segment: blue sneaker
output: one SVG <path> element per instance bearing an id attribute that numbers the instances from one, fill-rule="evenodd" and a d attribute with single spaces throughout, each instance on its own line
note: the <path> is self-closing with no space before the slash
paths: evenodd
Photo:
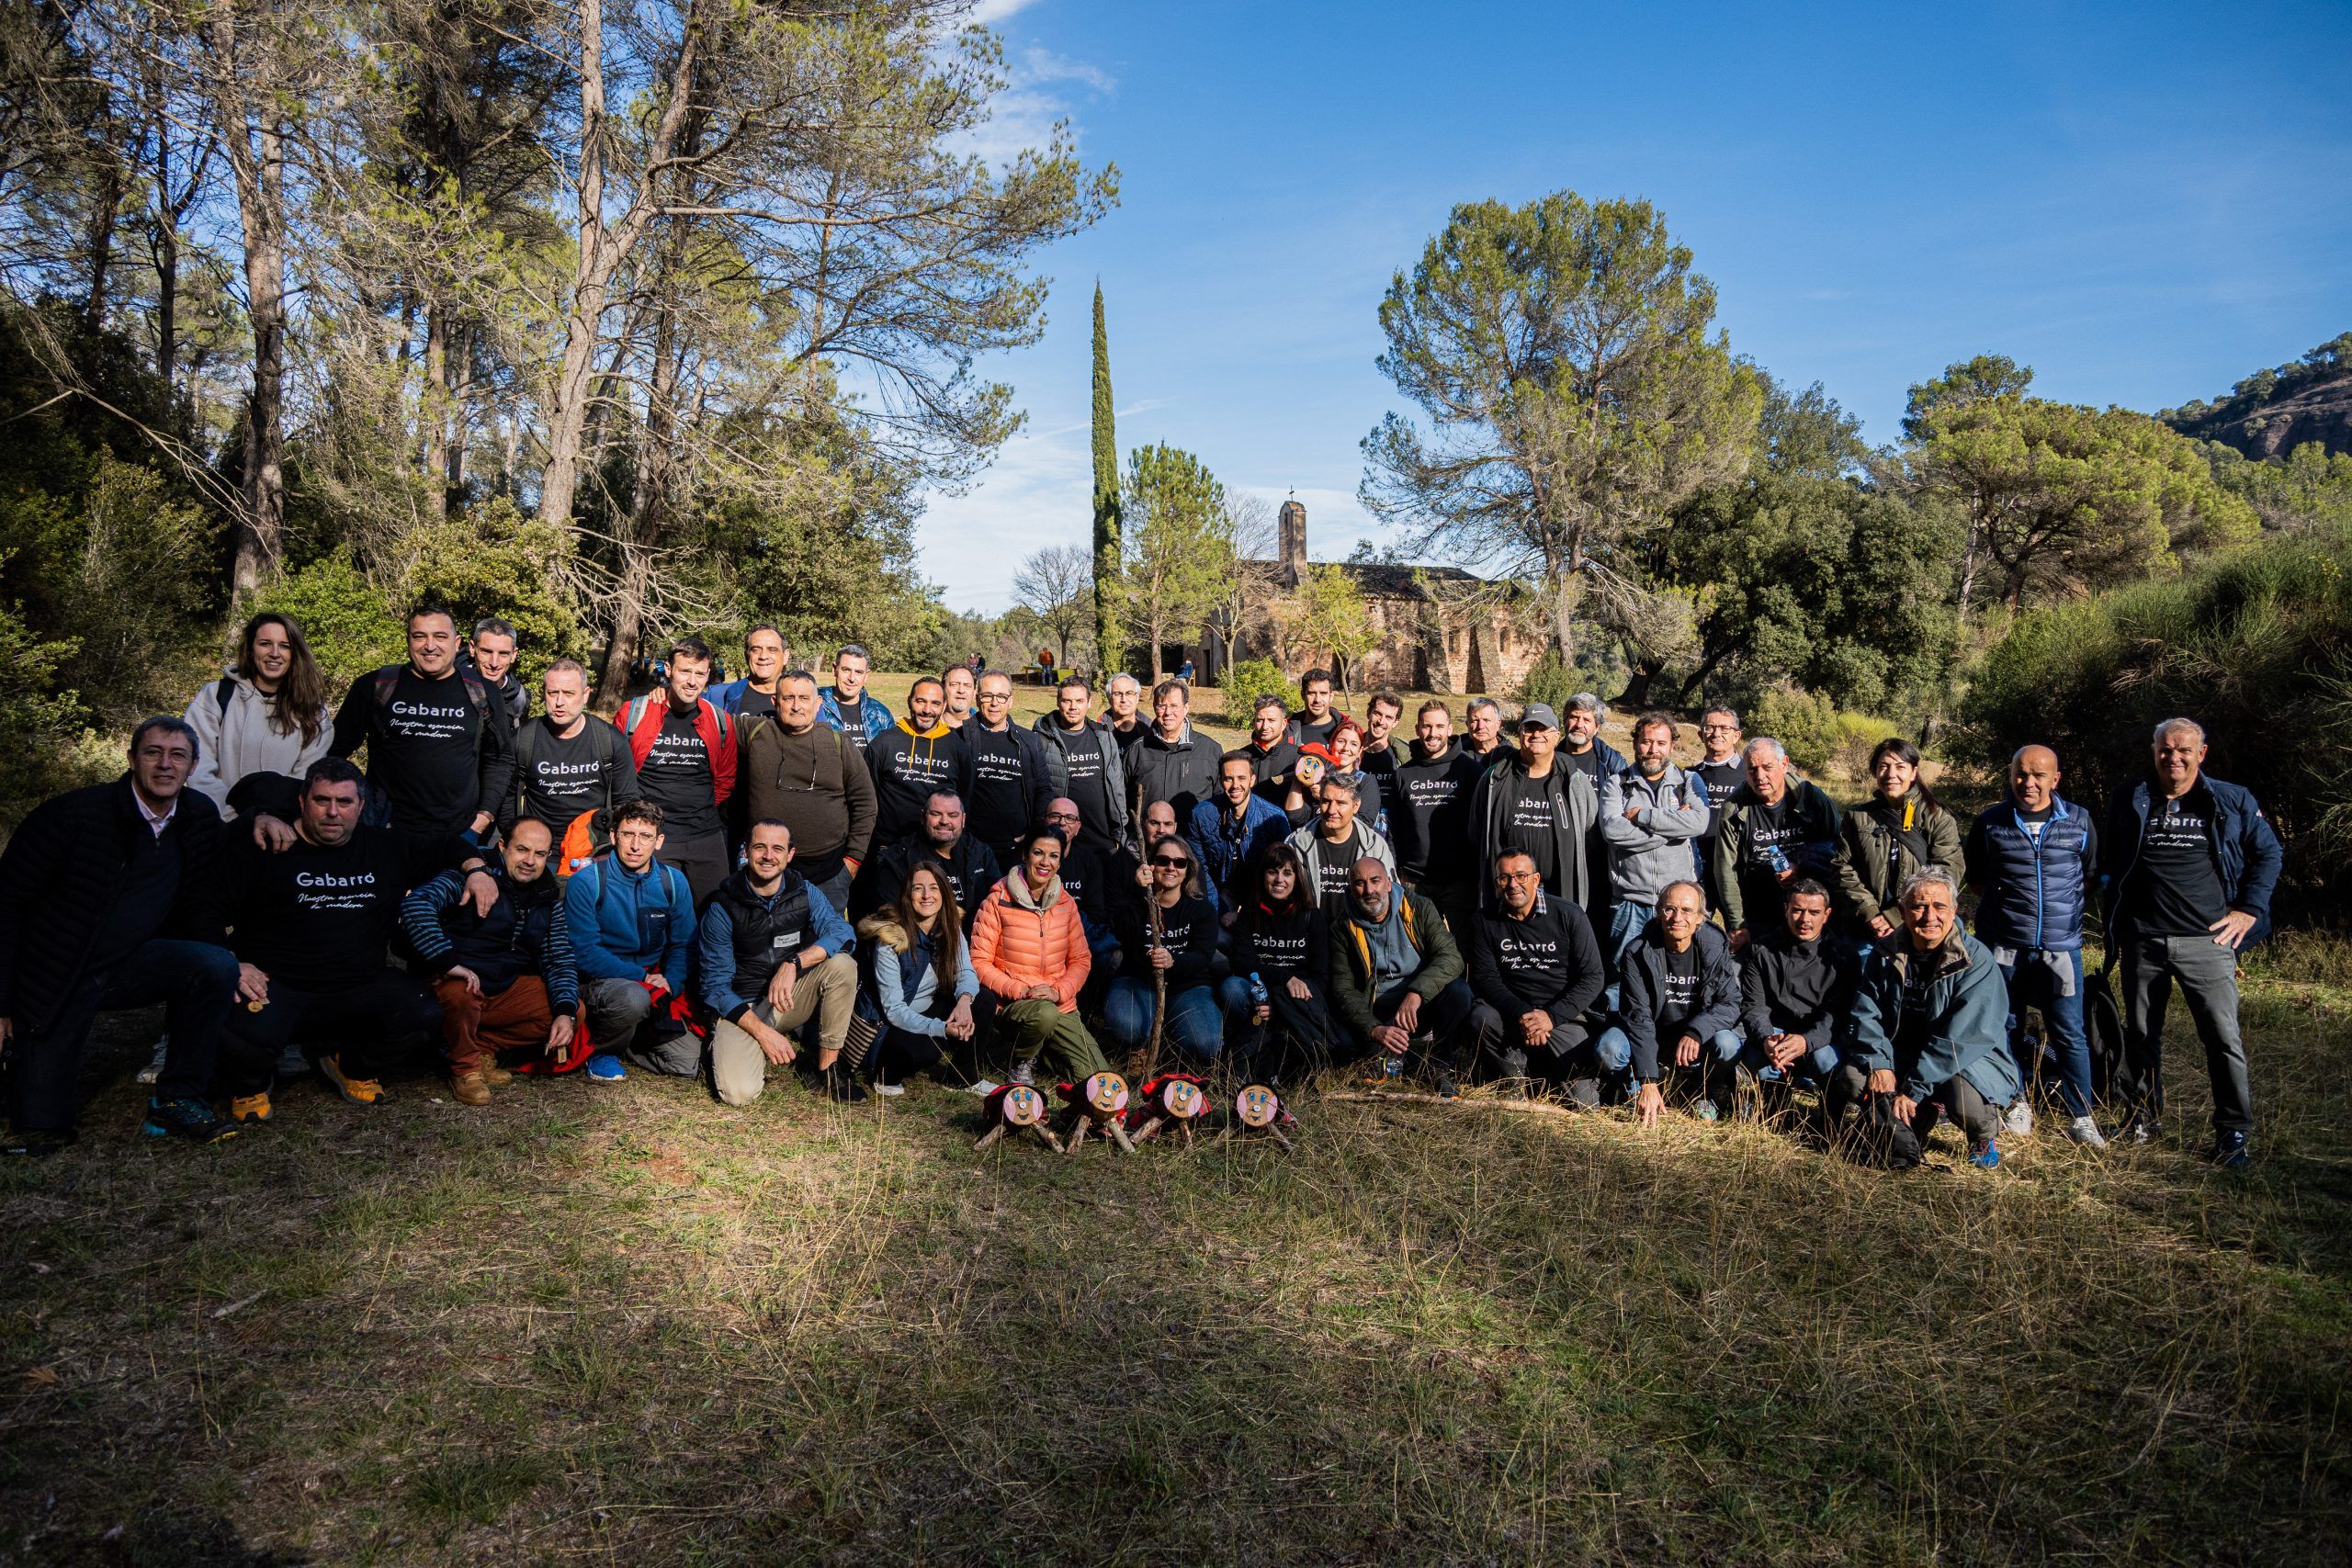
<path id="1" fill-rule="evenodd" d="M 2217 1134 L 2215 1145 L 2210 1156 L 2212 1163 L 2224 1169 L 2240 1170 L 2247 1168 L 2251 1163 L 2247 1134 L 2243 1132 L 2229 1132 Z"/>
<path id="2" fill-rule="evenodd" d="M 619 1083 L 627 1077 L 624 1064 L 616 1053 L 600 1053 L 592 1056 L 584 1070 L 589 1080 L 595 1083 Z"/>
<path id="3" fill-rule="evenodd" d="M 1981 1151 L 1973 1151 L 1969 1155 L 1970 1163 L 1981 1168 L 1990 1169 L 1997 1168 L 2001 1161 L 2001 1155 L 1996 1142 L 1988 1141 Z"/>
<path id="4" fill-rule="evenodd" d="M 219 1117 L 206 1101 L 197 1099 L 152 1097 L 141 1132 L 152 1137 L 177 1137 L 199 1144 L 209 1144 L 236 1136 L 239 1130 L 235 1123 Z"/>

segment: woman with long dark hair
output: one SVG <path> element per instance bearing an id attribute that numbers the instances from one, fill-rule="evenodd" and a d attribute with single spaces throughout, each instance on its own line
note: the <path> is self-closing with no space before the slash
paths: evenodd
<path id="1" fill-rule="evenodd" d="M 1837 870 L 1848 932 L 1865 944 L 1886 939 L 1900 927 L 1899 892 L 1919 872 L 1937 867 L 1960 877 L 1963 861 L 1961 825 L 1919 779 L 1921 754 L 1908 739 L 1893 736 L 1880 742 L 1871 754 L 1870 770 L 1877 787 L 1871 798 L 1844 813 Z"/>
<path id="2" fill-rule="evenodd" d="M 1219 921 L 1204 894 L 1197 858 L 1183 837 L 1170 834 L 1152 845 L 1145 856 L 1148 886 L 1135 895 L 1121 889 L 1114 897 L 1113 922 L 1122 957 L 1121 970 L 1112 980 L 1102 1005 L 1106 1032 L 1114 1043 L 1128 1053 L 1143 1052 L 1150 1039 L 1158 1005 L 1167 1008 L 1161 1038 L 1182 1055 L 1184 1066 L 1199 1071 L 1213 1064 L 1223 1048 L 1223 1030 L 1212 976 Z"/>
<path id="3" fill-rule="evenodd" d="M 858 923 L 865 970 L 858 1005 L 860 1017 L 877 1031 L 870 1051 L 876 1087 L 884 1095 L 899 1094 L 902 1078 L 936 1064 L 945 1051 L 970 1041 L 977 1032 L 974 1006 L 980 987 L 960 930 L 962 918 L 951 884 L 938 865 L 926 860 L 912 864 L 893 905 Z"/>
<path id="4" fill-rule="evenodd" d="M 1251 1072 L 1272 1084 L 1328 1058 L 1331 1032 L 1325 989 L 1329 965 L 1329 926 L 1296 849 L 1278 842 L 1261 852 L 1245 876 L 1230 957 L 1234 974 L 1220 985 L 1220 999 L 1237 1051 L 1252 1051 Z M 1267 993 L 1263 1004 L 1254 1000 L 1250 980 L 1253 975 Z"/>
<path id="5" fill-rule="evenodd" d="M 213 800 L 225 818 L 235 817 L 228 797 L 237 783 L 253 773 L 269 773 L 300 778 L 312 762 L 326 755 L 333 738 L 324 677 L 298 625 L 283 613 L 261 612 L 245 623 L 236 660 L 218 681 L 208 682 L 189 702 L 184 715 L 198 739 L 198 755 L 189 784 Z"/>

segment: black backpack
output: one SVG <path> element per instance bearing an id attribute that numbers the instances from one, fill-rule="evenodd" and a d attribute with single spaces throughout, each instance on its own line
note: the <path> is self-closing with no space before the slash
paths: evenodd
<path id="1" fill-rule="evenodd" d="M 2084 1021 L 2089 1054 L 2094 1099 L 2103 1103 L 2109 1100 L 2113 1084 L 2123 1060 L 2123 1031 L 2120 1009 L 2109 977 L 2112 965 L 2111 958 L 2095 973 L 2086 975 L 2086 994 L 2084 998 Z"/>
<path id="2" fill-rule="evenodd" d="M 1859 1164 L 1894 1170 L 1916 1168 L 1921 1158 L 1920 1145 L 1916 1132 L 1893 1114 L 1893 1093 L 1867 1092 L 1858 1109 L 1855 1122 L 1842 1140 L 1846 1152 Z"/>

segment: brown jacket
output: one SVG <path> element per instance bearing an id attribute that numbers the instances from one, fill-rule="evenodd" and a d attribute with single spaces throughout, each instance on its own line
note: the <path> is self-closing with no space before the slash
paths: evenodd
<path id="1" fill-rule="evenodd" d="M 842 858 L 862 862 L 866 856 L 876 816 L 875 786 L 861 756 L 838 729 L 818 723 L 797 736 L 789 734 L 769 715 L 745 722 L 740 731 L 741 760 L 736 772 L 747 825 L 770 818 L 784 821 L 791 830 L 796 867 L 814 881 L 827 880 Z"/>

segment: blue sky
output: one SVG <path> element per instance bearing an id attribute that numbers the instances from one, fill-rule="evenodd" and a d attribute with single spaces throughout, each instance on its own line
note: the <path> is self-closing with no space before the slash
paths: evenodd
<path id="1" fill-rule="evenodd" d="M 977 15 L 1002 35 L 1013 82 L 982 151 L 1002 151 L 1067 117 L 1088 163 L 1120 166 L 1122 204 L 1093 230 L 1048 252 L 1050 325 L 1041 344 L 986 363 L 1016 389 L 1030 423 L 967 495 L 934 497 L 921 526 L 922 569 L 956 608 L 1003 609 L 1017 562 L 1039 545 L 1083 541 L 1088 529 L 1090 298 L 1096 276 L 1105 288 L 1121 453 L 1163 439 L 1196 452 L 1229 487 L 1306 502 L 1313 556 L 1333 559 L 1378 529 L 1355 502 L 1362 438 L 1397 400 L 1376 367 L 1378 299 L 1462 200 L 1526 200 L 1552 190 L 1651 198 L 1719 290 L 1719 319 L 1735 347 L 1793 387 L 1820 380 L 1879 443 L 1895 437 L 1906 388 L 1958 357 L 1999 351 L 2033 366 L 2043 396 L 2154 410 L 2205 396 L 2352 328 L 2352 5 L 1999 5 L 1967 6 L 1555 4 L 1198 4 L 1153 8 L 1115 0 L 979 0 Z"/>

